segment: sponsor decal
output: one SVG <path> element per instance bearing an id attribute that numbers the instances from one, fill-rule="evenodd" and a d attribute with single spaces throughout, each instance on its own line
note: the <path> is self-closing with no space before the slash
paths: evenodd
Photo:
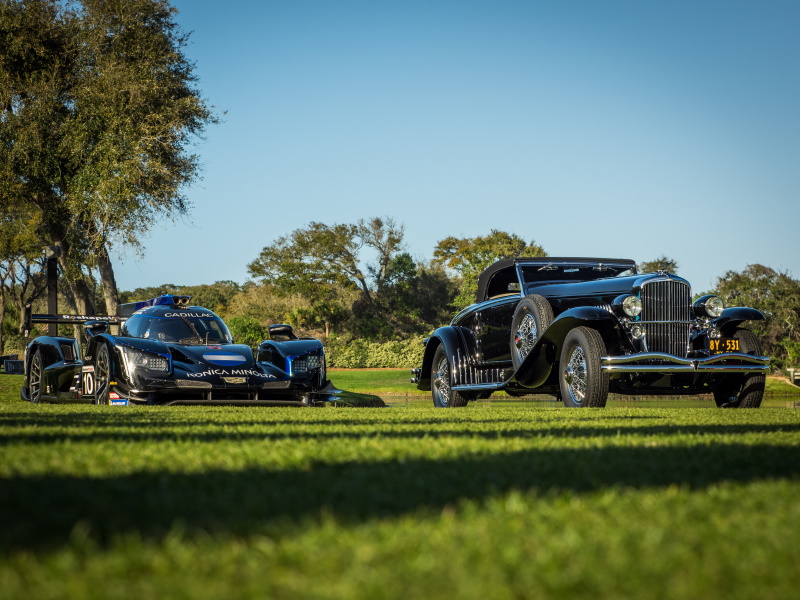
<path id="1" fill-rule="evenodd" d="M 93 373 L 93 369 L 88 372 L 84 371 L 82 379 L 82 393 L 86 395 L 93 395 L 95 391 L 95 382 Z"/>
<path id="2" fill-rule="evenodd" d="M 206 318 L 212 317 L 212 315 L 208 313 L 186 312 L 168 312 L 164 313 L 164 317 L 168 318 L 177 317 Z"/>
<path id="3" fill-rule="evenodd" d="M 246 357 L 242 355 L 228 352 L 216 352 L 212 353 L 203 354 L 202 358 L 209 363 L 222 366 L 237 366 L 247 361 Z"/>
<path id="4" fill-rule="evenodd" d="M 129 403 L 128 399 L 124 398 L 121 398 L 117 399 L 110 399 L 110 404 L 114 406 L 120 405 L 125 406 L 129 405 Z"/>
<path id="5" fill-rule="evenodd" d="M 222 377 L 223 381 L 224 381 L 229 384 L 243 384 L 247 381 L 245 377 Z"/>
<path id="6" fill-rule="evenodd" d="M 222 346 L 216 345 L 211 345 L 207 346 L 209 350 L 222 350 Z"/>
<path id="7" fill-rule="evenodd" d="M 248 376 L 267 379 L 273 379 L 276 377 L 272 374 L 249 369 L 209 369 L 205 371 L 194 373 L 187 373 L 187 377 L 194 378 L 200 378 L 214 376 Z"/>
<path id="8" fill-rule="evenodd" d="M 85 373 L 89 373 L 94 372 L 94 366 L 92 365 L 84 365 L 82 368 L 82 372 Z"/>

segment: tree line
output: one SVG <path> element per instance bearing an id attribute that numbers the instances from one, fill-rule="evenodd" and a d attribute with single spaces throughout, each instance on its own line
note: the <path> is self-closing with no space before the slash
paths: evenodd
<path id="1" fill-rule="evenodd" d="M 404 353 L 432 330 L 448 322 L 457 311 L 475 301 L 478 274 L 498 259 L 523 256 L 540 257 L 549 255 L 542 246 L 505 231 L 493 230 L 482 236 L 460 238 L 446 237 L 436 244 L 432 258 L 416 259 L 406 252 L 403 227 L 390 218 L 375 218 L 348 224 L 328 224 L 313 222 L 271 242 L 247 266 L 252 279 L 242 284 L 230 280 L 193 286 L 170 283 L 120 292 L 121 302 L 134 302 L 167 293 L 193 296 L 192 304 L 210 307 L 227 321 L 237 341 L 254 344 L 266 337 L 269 324 L 290 323 L 302 333 L 322 338 L 338 354 L 343 365 L 370 346 L 372 352 L 380 352 L 375 344 L 389 344 L 393 352 Z M 720 275 L 713 289 L 695 294 L 718 293 L 729 306 L 752 306 L 767 314 L 768 320 L 751 324 L 778 368 L 800 364 L 800 281 L 787 274 L 758 264 Z M 24 302 L 34 300 L 45 310 L 43 258 L 24 260 L 0 260 L 0 287 L 3 297 L 0 320 L 5 319 L 0 345 L 20 347 L 19 314 Z M 639 272 L 666 271 L 679 274 L 679 266 L 675 260 L 663 255 L 637 264 Z M 101 302 L 103 281 L 95 278 L 92 301 Z M 61 301 L 75 309 L 67 287 Z M 395 346 L 407 340 L 411 344 Z"/>
<path id="2" fill-rule="evenodd" d="M 287 322 L 343 348 L 352 340 L 374 343 L 413 339 L 450 320 L 454 311 L 474 301 L 478 273 L 496 259 L 515 256 L 547 256 L 541 245 L 496 229 L 481 237 L 440 239 L 431 258 L 414 258 L 404 249 L 404 227 L 390 218 L 371 218 L 348 224 L 311 223 L 271 242 L 248 266 L 252 280 L 243 284 L 227 281 L 197 286 L 163 284 L 149 289 L 118 291 L 110 251 L 121 246 L 141 252 L 140 240 L 154 223 L 189 215 L 191 204 L 183 191 L 200 176 L 200 162 L 192 147 L 208 126 L 219 122 L 218 114 L 198 90 L 194 66 L 183 53 L 189 38 L 176 23 L 177 10 L 166 0 L 0 0 L 0 349 L 22 349 L 20 316 L 26 302 L 39 302 L 41 313 L 45 288 L 43 247 L 58 260 L 60 305 L 77 314 L 116 314 L 118 304 L 170 292 L 193 295 L 195 303 L 210 307 L 228 319 L 238 339 L 251 342 L 263 336 L 268 323 Z M 751 305 L 771 314 L 769 321 L 755 326 L 779 365 L 800 363 L 800 288 L 790 274 L 753 264 L 741 272 L 728 272 L 719 279 L 715 291 L 730 303 Z M 642 271 L 678 271 L 675 261 L 663 255 L 639 266 Z"/>

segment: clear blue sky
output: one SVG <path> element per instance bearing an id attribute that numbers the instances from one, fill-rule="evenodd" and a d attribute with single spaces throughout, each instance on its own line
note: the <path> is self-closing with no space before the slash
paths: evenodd
<path id="1" fill-rule="evenodd" d="M 650 260 L 664 253 L 676 260 L 696 291 L 708 289 L 723 272 L 758 262 L 800 277 L 800 1 L 643 1 L 289 0 L 174 0 L 182 29 L 193 32 L 187 54 L 195 61 L 203 95 L 226 114 L 197 147 L 204 165 L 204 179 L 187 191 L 194 206 L 189 219 L 156 225 L 144 242 L 145 258 L 127 252 L 115 261 L 120 289 L 171 283 L 191 285 L 248 278 L 246 267 L 272 240 L 314 220 L 331 224 L 389 215 L 405 226 L 408 249 L 416 258 L 429 259 L 437 241 L 447 236 L 478 236 L 497 228 L 537 241 L 553 256 L 605 256 Z"/>

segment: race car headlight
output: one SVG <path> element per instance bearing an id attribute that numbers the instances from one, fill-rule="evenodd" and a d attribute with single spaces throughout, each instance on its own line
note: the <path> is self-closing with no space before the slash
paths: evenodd
<path id="1" fill-rule="evenodd" d="M 707 295 L 701 297 L 693 303 L 693 310 L 696 316 L 703 317 L 717 318 L 721 315 L 725 307 L 724 302 L 720 297 L 713 295 Z"/>
<path id="2" fill-rule="evenodd" d="M 613 303 L 615 311 L 621 316 L 623 315 L 632 318 L 638 317 L 642 310 L 642 303 L 640 297 L 633 295 L 623 295 L 616 298 Z"/>
<path id="3" fill-rule="evenodd" d="M 298 374 L 307 373 L 321 367 L 322 362 L 321 355 L 314 353 L 316 354 L 309 354 L 297 356 L 291 359 L 291 372 L 294 374 Z"/>
<path id="4" fill-rule="evenodd" d="M 130 371 L 136 368 L 141 368 L 153 371 L 165 372 L 169 372 L 169 361 L 165 356 L 132 348 L 122 347 L 123 355 Z"/>

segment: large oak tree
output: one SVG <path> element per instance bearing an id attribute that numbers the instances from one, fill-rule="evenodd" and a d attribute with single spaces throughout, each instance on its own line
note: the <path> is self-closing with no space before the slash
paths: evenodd
<path id="1" fill-rule="evenodd" d="M 84 275 L 87 269 L 99 271 L 107 312 L 115 313 L 118 296 L 108 249 L 114 244 L 126 244 L 139 249 L 139 236 L 147 232 L 154 223 L 185 214 L 190 206 L 182 190 L 198 176 L 199 161 L 191 145 L 216 116 L 197 90 L 193 65 L 182 52 L 188 40 L 175 21 L 176 10 L 165 0 L 0 0 L 0 209 L 5 215 L 18 214 L 34 227 L 43 244 L 60 247 L 60 266 L 82 313 L 93 312 L 92 295 Z"/>

